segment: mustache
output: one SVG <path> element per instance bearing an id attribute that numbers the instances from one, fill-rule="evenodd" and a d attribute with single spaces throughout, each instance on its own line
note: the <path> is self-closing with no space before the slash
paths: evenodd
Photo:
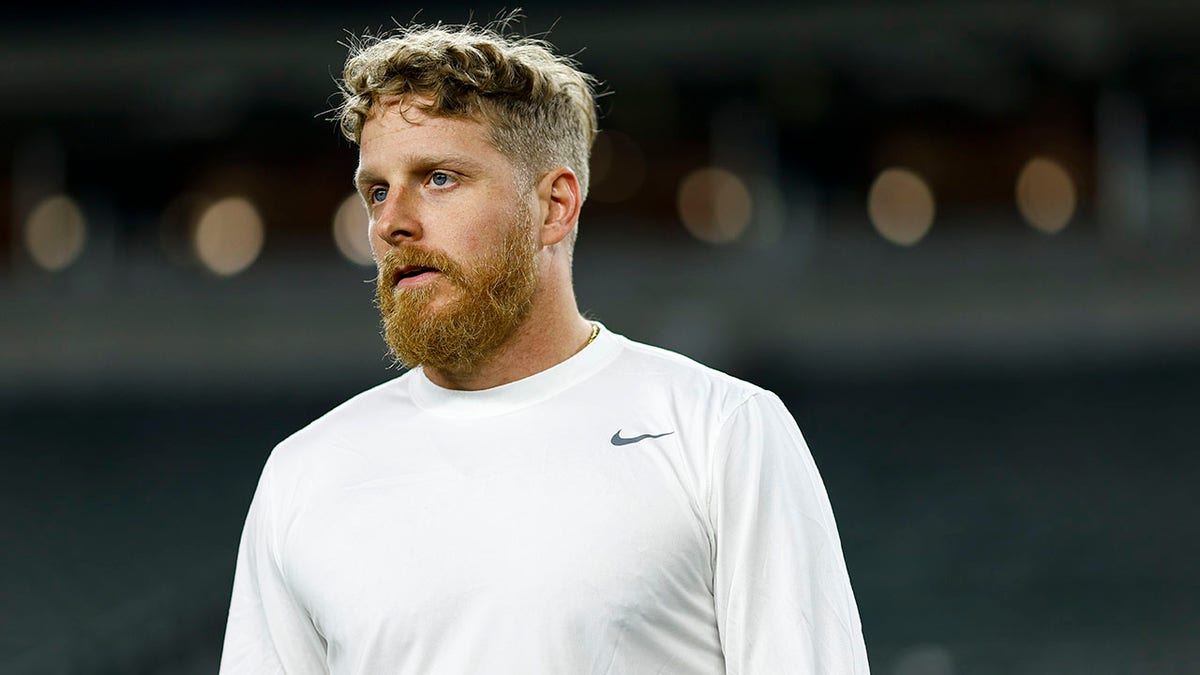
<path id="1" fill-rule="evenodd" d="M 462 266 L 444 252 L 408 246 L 389 249 L 378 263 L 380 284 L 394 285 L 400 274 L 400 270 L 406 267 L 424 267 L 436 269 L 452 282 L 460 282 L 465 279 Z"/>

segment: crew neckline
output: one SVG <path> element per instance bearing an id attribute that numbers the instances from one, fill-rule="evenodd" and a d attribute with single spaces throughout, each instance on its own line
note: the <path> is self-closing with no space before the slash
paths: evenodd
<path id="1" fill-rule="evenodd" d="M 552 397 L 594 374 L 611 362 L 621 350 L 622 337 L 611 332 L 598 322 L 594 322 L 600 329 L 595 340 L 567 359 L 549 368 L 519 380 L 483 390 L 458 390 L 446 388 L 431 382 L 422 368 L 413 369 L 410 381 L 410 392 L 416 405 L 426 412 L 447 417 L 485 417 L 503 414 L 529 406 Z"/>

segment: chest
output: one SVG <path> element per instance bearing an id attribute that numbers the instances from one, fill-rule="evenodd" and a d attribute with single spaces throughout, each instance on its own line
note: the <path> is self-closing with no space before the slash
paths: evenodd
<path id="1" fill-rule="evenodd" d="M 326 638 L 334 643 L 365 633 L 386 634 L 393 644 L 432 638 L 465 625 L 523 621 L 568 628 L 601 621 L 619 623 L 669 610 L 672 594 L 711 594 L 711 550 L 694 488 L 680 462 L 684 439 L 668 437 L 615 446 L 607 435 L 590 434 L 589 440 L 566 442 L 548 435 L 498 432 L 493 435 L 427 434 L 382 454 L 363 471 L 315 494 L 295 519 L 284 546 L 284 567 L 295 590 Z"/>

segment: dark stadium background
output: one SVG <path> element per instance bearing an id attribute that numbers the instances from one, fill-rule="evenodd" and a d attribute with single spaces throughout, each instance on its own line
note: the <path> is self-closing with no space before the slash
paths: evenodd
<path id="1" fill-rule="evenodd" d="M 835 506 L 874 673 L 892 675 L 1200 673 L 1200 520 L 1196 496 L 1200 424 L 1200 5 L 1162 2 L 965 4 L 937 0 L 921 3 L 526 3 L 525 31 L 544 32 L 604 81 L 603 139 L 575 262 L 581 306 L 617 332 L 677 350 L 778 391 L 802 425 Z M 370 268 L 349 262 L 334 244 L 332 216 L 348 194 L 356 151 L 325 121 L 347 36 L 417 15 L 418 5 L 292 4 L 286 8 L 185 2 L 166 9 L 147 4 L 26 6 L 4 16 L 0 40 L 0 673 L 210 673 L 216 670 L 241 523 L 263 461 L 276 442 L 353 393 L 391 377 L 371 304 Z M 425 6 L 422 20 L 463 21 L 469 12 Z M 475 6 L 475 19 L 494 17 L 499 6 Z M 211 260 L 195 253 L 205 231 Z"/>

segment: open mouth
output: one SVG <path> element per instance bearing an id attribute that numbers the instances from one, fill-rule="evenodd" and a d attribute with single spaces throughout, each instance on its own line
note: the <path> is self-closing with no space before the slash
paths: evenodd
<path id="1" fill-rule="evenodd" d="M 395 277 L 394 286 L 399 287 L 414 285 L 433 278 L 434 275 L 440 273 L 436 268 L 421 266 L 404 266 L 397 271 Z"/>

